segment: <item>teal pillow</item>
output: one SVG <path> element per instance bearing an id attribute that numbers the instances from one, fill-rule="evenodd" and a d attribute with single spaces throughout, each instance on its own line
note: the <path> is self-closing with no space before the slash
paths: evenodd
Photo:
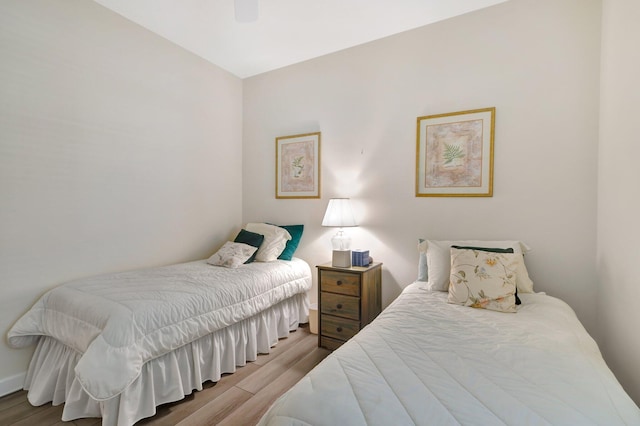
<path id="1" fill-rule="evenodd" d="M 244 229 L 241 229 L 233 242 L 244 243 L 254 247 L 259 248 L 264 240 L 264 235 L 256 233 L 251 232 Z M 257 250 L 248 260 L 243 263 L 247 264 L 254 261 L 256 256 Z"/>
<path id="2" fill-rule="evenodd" d="M 291 236 L 291 240 L 287 241 L 285 248 L 278 258 L 282 260 L 291 260 L 298 246 L 301 239 L 303 233 L 304 225 L 286 225 L 280 227 L 288 231 Z"/>

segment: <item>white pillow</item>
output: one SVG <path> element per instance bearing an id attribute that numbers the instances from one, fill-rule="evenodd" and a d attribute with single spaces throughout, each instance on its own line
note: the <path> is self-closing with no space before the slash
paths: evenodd
<path id="1" fill-rule="evenodd" d="M 236 268 L 240 266 L 252 256 L 254 252 L 256 252 L 257 248 L 247 244 L 227 241 L 220 249 L 207 260 L 209 264 L 231 268 Z"/>
<path id="2" fill-rule="evenodd" d="M 416 281 L 425 282 L 425 284 L 428 280 L 427 259 L 426 257 L 427 245 L 426 240 L 422 239 L 418 239 L 419 264 L 418 265 L 418 276 Z"/>
<path id="3" fill-rule="evenodd" d="M 511 253 L 498 253 L 466 249 L 457 249 L 451 248 L 451 266 L 450 283 L 448 291 L 448 302 L 451 303 L 503 312 L 516 312 L 515 298 L 516 284 L 516 272 L 521 254 Z"/>
<path id="4" fill-rule="evenodd" d="M 521 259 L 516 272 L 516 283 L 518 292 L 525 293 L 533 293 L 533 283 L 529 277 L 528 272 L 524 263 L 523 254 L 531 250 L 527 245 L 519 241 L 493 241 L 471 240 L 449 241 L 427 240 L 420 243 L 418 247 L 422 253 L 426 249 L 427 270 L 428 280 L 425 286 L 428 289 L 434 291 L 448 291 L 450 275 L 451 261 L 451 255 L 450 250 L 452 245 L 468 247 L 507 248 L 513 248 L 515 254 L 519 254 Z"/>
<path id="5" fill-rule="evenodd" d="M 291 236 L 288 231 L 281 227 L 264 223 L 249 223 L 243 228 L 248 231 L 260 234 L 265 237 L 256 254 L 255 260 L 261 262 L 268 262 L 276 260 L 285 248 L 288 240 L 291 240 Z"/>

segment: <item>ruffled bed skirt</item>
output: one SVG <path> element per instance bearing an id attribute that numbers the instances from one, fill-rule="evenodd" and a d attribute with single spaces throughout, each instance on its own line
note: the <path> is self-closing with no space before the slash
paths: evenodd
<path id="1" fill-rule="evenodd" d="M 46 336 L 40 338 L 28 370 L 24 388 L 28 391 L 28 401 L 36 406 L 51 402 L 55 405 L 64 404 L 62 420 L 66 421 L 87 417 L 102 417 L 102 425 L 131 425 L 140 419 L 152 416 L 156 413 L 156 406 L 180 400 L 195 390 L 202 390 L 202 383 L 209 380 L 218 381 L 223 373 L 235 373 L 236 367 L 245 365 L 247 361 L 255 361 L 258 353 L 268 353 L 280 338 L 287 337 L 289 332 L 296 329 L 300 323 L 308 322 L 308 294 L 303 293 L 286 300 L 257 315 L 213 333 L 146 363 L 139 377 L 119 395 L 106 401 L 97 401 L 88 396 L 75 377 L 74 368 L 82 355 L 53 338 Z"/>

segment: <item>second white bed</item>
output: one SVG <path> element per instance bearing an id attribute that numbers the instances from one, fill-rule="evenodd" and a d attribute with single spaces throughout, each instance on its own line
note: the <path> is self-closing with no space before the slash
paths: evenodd
<path id="1" fill-rule="evenodd" d="M 261 421 L 261 426 L 306 425 L 542 425 L 623 425 L 640 424 L 640 410 L 624 391 L 604 362 L 597 346 L 566 303 L 544 294 L 524 294 L 517 313 L 505 313 L 448 304 L 446 292 L 429 292 L 412 284 L 374 321 L 328 357 L 274 404 Z"/>

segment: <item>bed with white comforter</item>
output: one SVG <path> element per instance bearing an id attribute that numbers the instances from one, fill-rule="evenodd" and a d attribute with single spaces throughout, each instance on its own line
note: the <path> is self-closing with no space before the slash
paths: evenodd
<path id="1" fill-rule="evenodd" d="M 260 422 L 261 426 L 306 425 L 589 425 L 640 425 L 640 410 L 625 392 L 605 363 L 596 344 L 583 327 L 570 307 L 560 300 L 543 294 L 522 294 L 517 313 L 505 313 L 448 304 L 446 292 L 424 290 L 414 283 L 410 285 L 380 316 L 327 358 L 273 405 Z"/>
<path id="2" fill-rule="evenodd" d="M 154 415 L 156 405 L 181 399 L 208 380 L 213 380 L 256 358 L 257 353 L 268 353 L 271 346 L 308 318 L 307 292 L 311 286 L 311 273 L 307 262 L 295 258 L 290 261 L 256 262 L 232 269 L 209 265 L 205 260 L 151 269 L 104 275 L 68 283 L 46 293 L 9 331 L 9 343 L 18 348 L 38 343 L 29 369 L 25 386 L 30 403 L 38 405 L 51 401 L 55 404 L 65 403 L 63 421 L 83 417 L 103 417 L 103 424 L 132 424 L 141 418 Z"/>

